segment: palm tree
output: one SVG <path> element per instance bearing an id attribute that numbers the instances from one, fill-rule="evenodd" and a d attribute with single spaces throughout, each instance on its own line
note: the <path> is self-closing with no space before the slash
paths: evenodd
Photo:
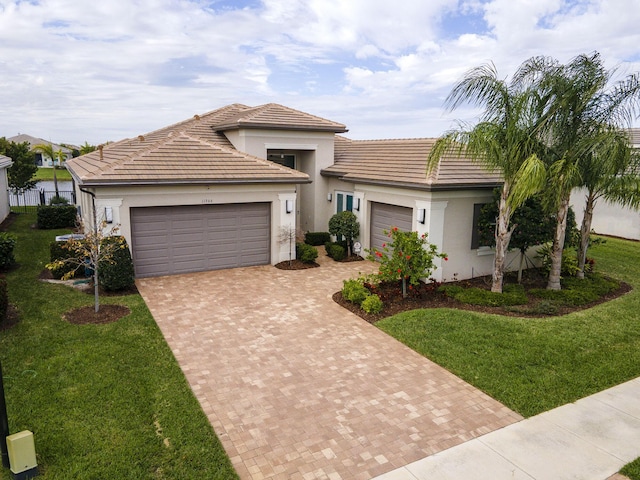
<path id="1" fill-rule="evenodd" d="M 437 141 L 427 160 L 427 172 L 435 170 L 443 156 L 451 153 L 464 154 L 491 171 L 499 171 L 504 181 L 499 199 L 495 235 L 495 258 L 491 291 L 502 292 L 506 254 L 514 227 L 509 224 L 514 210 L 543 187 L 545 179 L 544 166 L 537 156 L 542 145 L 536 138 L 538 99 L 533 90 L 523 89 L 499 79 L 494 65 L 490 64 L 471 69 L 453 89 L 445 103 L 451 111 L 465 102 L 485 108 L 480 123 L 470 129 L 461 128 L 451 131 Z"/>
<path id="2" fill-rule="evenodd" d="M 56 159 L 60 165 L 64 159 L 64 155 L 61 150 L 55 151 L 53 147 L 53 144 L 49 143 L 50 144 L 38 144 L 33 147 L 33 151 L 40 153 L 52 159 L 53 163 L 53 175 L 55 192 L 56 198 L 60 198 L 59 192 L 56 171 Z"/>
<path id="3" fill-rule="evenodd" d="M 586 191 L 584 213 L 580 233 L 580 244 L 578 248 L 578 278 L 584 278 L 584 271 L 594 209 L 598 200 L 603 198 L 609 202 L 636 209 L 640 208 L 640 154 L 632 149 L 629 143 L 628 132 L 616 129 L 609 129 L 601 132 L 597 149 L 583 155 L 580 160 L 580 169 L 584 187 Z"/>
<path id="4" fill-rule="evenodd" d="M 89 144 L 86 140 L 85 143 L 79 148 L 80 155 L 84 155 L 92 152 L 96 150 L 97 148 L 96 146 Z"/>
<path id="5" fill-rule="evenodd" d="M 589 55 L 579 55 L 567 64 L 563 65 L 548 57 L 532 57 L 521 66 L 514 81 L 523 88 L 535 89 L 541 99 L 540 108 L 541 127 L 538 133 L 540 139 L 547 144 L 546 154 L 543 159 L 547 165 L 549 178 L 553 180 L 544 191 L 546 203 L 550 211 L 555 212 L 557 223 L 551 253 L 551 268 L 547 288 L 559 291 L 562 254 L 565 238 L 567 213 L 572 190 L 583 185 L 586 180 L 586 172 L 580 167 L 585 157 L 594 154 L 602 145 L 602 132 L 612 128 L 628 126 L 637 109 L 640 90 L 640 77 L 635 74 L 607 89 L 610 80 L 614 72 L 605 69 L 600 55 L 596 52 Z M 598 161 L 602 161 L 602 155 L 596 155 Z"/>

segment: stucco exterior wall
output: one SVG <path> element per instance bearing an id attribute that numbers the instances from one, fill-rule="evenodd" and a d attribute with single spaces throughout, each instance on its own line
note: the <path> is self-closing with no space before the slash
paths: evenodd
<path id="1" fill-rule="evenodd" d="M 297 227 L 303 231 L 319 231 L 326 230 L 326 212 L 324 206 L 326 202 L 327 186 L 326 179 L 319 174 L 321 170 L 333 164 L 334 160 L 334 132 L 315 132 L 280 130 L 246 129 L 226 131 L 225 135 L 238 150 L 265 159 L 269 150 L 280 150 L 296 155 L 297 169 L 309 175 L 311 184 L 300 184 L 297 189 L 299 203 L 297 212 L 299 216 Z"/>
<path id="2" fill-rule="evenodd" d="M 0 190 L 2 196 L 0 199 L 0 221 L 4 220 L 8 216 L 10 212 L 9 195 L 8 189 L 7 168 L 0 168 Z"/>
<path id="3" fill-rule="evenodd" d="M 289 259 L 289 245 L 281 241 L 282 231 L 296 226 L 296 194 L 294 185 L 209 186 L 176 186 L 170 187 L 152 186 L 120 188 L 112 187 L 102 187 L 95 190 L 96 197 L 95 204 L 99 224 L 103 220 L 106 207 L 111 207 L 113 214 L 113 224 L 106 227 L 105 234 L 111 229 L 112 225 L 119 225 L 121 234 L 126 238 L 131 247 L 132 243 L 130 209 L 136 207 L 166 206 L 266 202 L 271 203 L 271 263 L 275 264 Z M 91 196 L 78 190 L 77 192 L 85 225 L 93 225 L 93 209 Z M 286 200 L 294 201 L 294 212 L 286 213 Z"/>
<path id="4" fill-rule="evenodd" d="M 594 212 L 592 223 L 592 228 L 596 233 L 615 236 L 630 239 L 640 240 L 640 212 L 600 199 L 597 203 Z M 577 189 L 572 192 L 571 201 L 572 206 L 576 215 L 576 222 L 580 227 L 584 214 L 585 199 L 586 191 L 583 189 Z"/>

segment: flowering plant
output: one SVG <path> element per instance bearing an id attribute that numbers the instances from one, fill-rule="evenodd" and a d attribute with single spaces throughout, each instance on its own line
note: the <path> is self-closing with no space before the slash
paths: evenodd
<path id="1" fill-rule="evenodd" d="M 403 298 L 407 296 L 407 281 L 410 285 L 417 286 L 422 278 L 428 278 L 435 269 L 434 258 L 439 257 L 447 261 L 449 257 L 444 253 L 438 253 L 437 247 L 427 241 L 427 233 L 419 236 L 417 232 L 400 231 L 396 226 L 383 232 L 389 237 L 389 242 L 382 245 L 382 251 L 374 249 L 367 259 L 380 261 L 379 274 L 380 281 L 402 281 Z"/>

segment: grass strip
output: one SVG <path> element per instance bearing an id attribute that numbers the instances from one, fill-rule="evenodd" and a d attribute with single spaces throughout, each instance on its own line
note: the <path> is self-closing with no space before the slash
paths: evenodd
<path id="1" fill-rule="evenodd" d="M 53 181 L 54 177 L 53 168 L 39 167 L 35 175 L 34 176 L 34 180 L 41 181 Z M 56 177 L 58 181 L 71 181 L 72 179 L 71 175 L 66 168 L 62 167 L 63 168 L 56 168 Z"/>
<path id="2" fill-rule="evenodd" d="M 10 300 L 19 310 L 22 319 L 17 325 L 0 333 L 0 350 L 11 433 L 29 429 L 34 432 L 38 462 L 42 479 L 191 479 L 195 478 L 228 479 L 237 478 L 229 460 L 140 295 L 101 298 L 101 302 L 122 304 L 130 308 L 132 314 L 116 322 L 104 325 L 72 325 L 62 319 L 63 313 L 75 307 L 93 304 L 93 296 L 65 286 L 40 282 L 36 279 L 48 260 L 49 243 L 56 234 L 69 233 L 62 230 L 41 231 L 30 228 L 35 221 L 34 214 L 21 214 L 10 230 L 18 235 L 16 257 L 20 267 L 7 275 Z M 7 470 L 0 472 L 1 479 L 10 478 Z"/>

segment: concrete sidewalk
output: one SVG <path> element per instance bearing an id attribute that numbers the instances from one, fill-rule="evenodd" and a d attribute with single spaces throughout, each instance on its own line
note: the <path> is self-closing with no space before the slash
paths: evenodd
<path id="1" fill-rule="evenodd" d="M 461 480 L 465 479 L 482 480 L 560 480 L 564 479 L 581 480 L 604 480 L 619 471 L 621 467 L 640 456 L 640 377 L 615 387 L 492 432 L 377 477 L 376 480 Z"/>

